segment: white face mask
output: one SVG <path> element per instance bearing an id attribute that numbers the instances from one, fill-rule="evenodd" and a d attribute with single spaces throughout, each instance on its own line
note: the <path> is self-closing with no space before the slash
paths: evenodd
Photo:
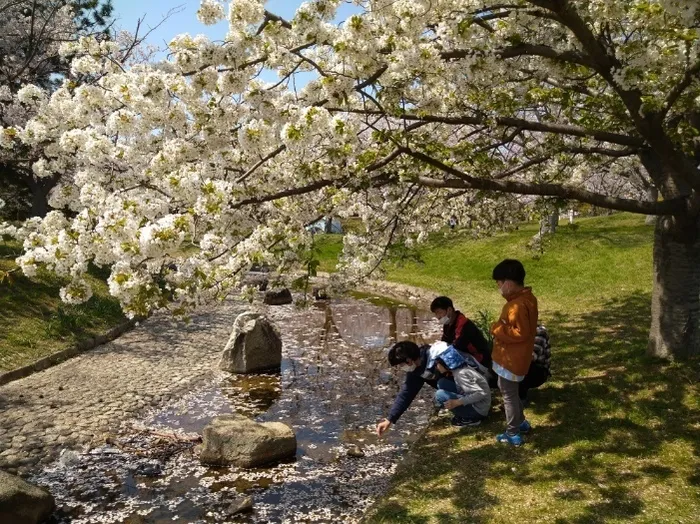
<path id="1" fill-rule="evenodd" d="M 412 364 L 408 364 L 406 363 L 402 365 L 401 364 L 400 369 L 403 371 L 407 372 L 411 372 L 415 370 L 416 368 L 416 366 Z"/>
<path id="2" fill-rule="evenodd" d="M 505 280 L 507 281 L 504 281 L 499 290 L 502 296 L 506 297 L 510 295 L 512 292 L 513 285 L 511 281 Z"/>
<path id="3" fill-rule="evenodd" d="M 449 315 L 446 315 L 439 319 L 438 322 L 442 325 L 448 325 L 450 321 L 450 319 Z"/>

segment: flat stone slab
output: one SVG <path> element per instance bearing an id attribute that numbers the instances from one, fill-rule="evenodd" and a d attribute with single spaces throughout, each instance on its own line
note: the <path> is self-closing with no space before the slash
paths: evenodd
<path id="1" fill-rule="evenodd" d="M 259 423 L 241 415 L 236 414 L 217 417 L 203 430 L 203 442 L 200 454 L 200 460 L 203 464 L 220 465 L 231 465 L 248 468 L 269 464 L 295 455 L 297 446 L 295 434 L 289 426 L 279 422 L 271 422 Z"/>

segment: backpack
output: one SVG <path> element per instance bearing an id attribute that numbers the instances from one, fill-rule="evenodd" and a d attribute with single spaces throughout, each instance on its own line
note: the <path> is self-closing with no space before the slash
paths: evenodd
<path id="1" fill-rule="evenodd" d="M 538 325 L 536 329 L 536 334 L 533 351 L 533 362 L 547 370 L 548 375 L 551 375 L 550 369 L 551 359 L 551 351 L 550 338 L 547 330 L 544 325 Z"/>

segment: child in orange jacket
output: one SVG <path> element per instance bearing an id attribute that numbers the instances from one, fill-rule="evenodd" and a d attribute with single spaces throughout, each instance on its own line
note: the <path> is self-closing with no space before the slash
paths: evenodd
<path id="1" fill-rule="evenodd" d="M 507 423 L 507 430 L 497 436 L 497 441 L 517 446 L 523 443 L 521 433 L 526 433 L 532 428 L 524 417 L 522 401 L 519 396 L 519 384 L 527 374 L 531 361 L 538 320 L 538 309 L 537 300 L 530 288 L 524 286 L 525 270 L 521 262 L 506 258 L 493 269 L 492 277 L 497 283 L 499 290 L 507 302 L 504 306 L 499 319 L 490 327 L 493 337 L 492 366 L 494 371 L 498 376 L 498 385 L 503 397 Z"/>

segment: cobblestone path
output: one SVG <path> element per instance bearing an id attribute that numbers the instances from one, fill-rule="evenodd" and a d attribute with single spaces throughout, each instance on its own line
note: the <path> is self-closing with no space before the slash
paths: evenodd
<path id="1" fill-rule="evenodd" d="M 50 462 L 56 458 L 62 449 L 78 449 L 90 443 L 104 442 L 105 433 L 117 430 L 123 421 L 133 418 L 148 407 L 161 405 L 211 376 L 217 368 L 219 353 L 223 350 L 236 316 L 246 308 L 240 304 L 226 303 L 198 312 L 189 324 L 179 323 L 164 315 L 154 316 L 114 341 L 46 370 L 0 387 L 0 469 L 25 475 L 38 465 Z"/>

